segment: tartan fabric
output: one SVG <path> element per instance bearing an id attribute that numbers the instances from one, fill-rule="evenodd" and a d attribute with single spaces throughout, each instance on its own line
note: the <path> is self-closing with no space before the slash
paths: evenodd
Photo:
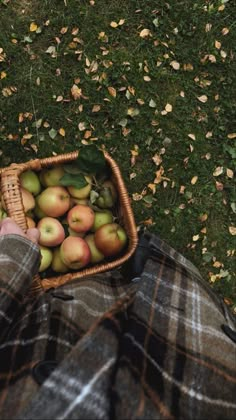
<path id="1" fill-rule="evenodd" d="M 155 236 L 150 235 L 151 254 L 138 281 L 133 282 L 125 278 L 117 271 L 101 274 L 73 282 L 55 290 L 73 297 L 73 300 L 63 301 L 60 295 L 51 291 L 44 293 L 33 299 L 27 296 L 26 291 L 30 284 L 30 273 L 34 274 L 38 267 L 38 248 L 25 239 L 13 235 L 0 238 L 1 329 L 4 333 L 0 343 L 0 418 L 5 419 L 199 419 L 234 419 L 236 415 L 236 345 L 222 330 L 222 323 L 235 330 L 235 321 L 221 301 L 204 281 L 195 267 L 181 255 Z M 59 362 L 57 367 L 41 386 L 36 382 L 32 373 L 35 365 L 44 360 Z M 12 259 L 8 255 L 9 249 L 14 250 Z"/>

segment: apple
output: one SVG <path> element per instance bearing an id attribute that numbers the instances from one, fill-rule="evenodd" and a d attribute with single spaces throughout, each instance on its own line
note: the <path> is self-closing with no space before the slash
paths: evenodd
<path id="1" fill-rule="evenodd" d="M 114 203 L 116 202 L 118 195 L 117 190 L 113 182 L 109 179 L 107 180 L 105 180 L 102 184 L 103 187 L 107 187 L 109 188 L 113 198 Z"/>
<path id="2" fill-rule="evenodd" d="M 27 215 L 26 216 L 26 220 L 28 228 L 32 228 L 36 227 L 36 223 L 33 218 Z"/>
<path id="3" fill-rule="evenodd" d="M 127 234 L 125 230 L 119 224 L 115 223 L 109 223 L 104 225 L 103 225 L 97 229 L 94 235 L 94 238 L 96 246 L 106 257 L 115 255 L 119 253 L 123 249 L 127 242 Z"/>
<path id="4" fill-rule="evenodd" d="M 37 227 L 40 231 L 40 235 L 39 244 L 48 247 L 53 247 L 58 245 L 62 243 L 65 238 L 65 232 L 63 227 L 59 220 L 55 218 L 51 217 L 44 217 L 38 222 Z"/>
<path id="5" fill-rule="evenodd" d="M 46 270 L 50 265 L 52 261 L 53 255 L 53 253 L 51 249 L 41 245 L 39 245 L 41 256 L 41 260 L 39 270 L 39 272 L 42 272 Z"/>
<path id="6" fill-rule="evenodd" d="M 58 186 L 59 184 L 60 179 L 62 178 L 65 173 L 64 169 L 61 165 L 51 168 L 42 170 L 40 174 L 40 180 L 43 186 L 45 187 Z"/>
<path id="7" fill-rule="evenodd" d="M 85 198 L 86 199 L 81 199 L 73 197 L 71 197 L 71 207 L 72 207 L 77 204 L 89 205 L 89 200 Z"/>
<path id="8" fill-rule="evenodd" d="M 68 265 L 67 267 L 63 262 L 60 256 L 60 248 L 59 246 L 53 249 L 53 255 L 51 265 L 51 267 L 55 272 L 60 273 L 65 273 L 69 271 Z"/>
<path id="9" fill-rule="evenodd" d="M 41 209 L 38 204 L 38 200 L 39 196 L 37 196 L 35 200 L 36 202 L 35 206 L 33 211 L 35 216 L 39 219 L 43 219 L 42 218 L 47 216 L 46 213 L 44 213 Z"/>
<path id="10" fill-rule="evenodd" d="M 68 235 L 70 236 L 74 236 L 81 237 L 83 238 L 85 236 L 86 232 L 77 232 L 72 229 L 69 227 L 68 228 Z"/>
<path id="11" fill-rule="evenodd" d="M 62 243 L 60 247 L 60 256 L 63 263 L 71 269 L 79 269 L 84 267 L 89 264 L 91 256 L 90 248 L 87 243 L 83 238 L 71 236 L 68 236 Z"/>
<path id="12" fill-rule="evenodd" d="M 26 212 L 33 209 L 35 206 L 35 199 L 32 193 L 27 190 L 23 187 L 20 187 L 20 191 L 21 193 L 24 210 Z"/>
<path id="13" fill-rule="evenodd" d="M 70 207 L 70 197 L 68 191 L 64 187 L 60 186 L 51 186 L 53 187 L 48 187 L 43 190 L 37 198 L 37 202 L 39 207 L 47 216 L 56 217 L 61 216 L 67 212 Z"/>
<path id="14" fill-rule="evenodd" d="M 111 211 L 107 209 L 108 210 L 104 209 L 103 211 L 95 211 L 95 216 L 93 225 L 91 229 L 93 232 L 95 231 L 101 226 L 108 223 L 112 223 L 113 221 L 113 215 Z"/>
<path id="15" fill-rule="evenodd" d="M 20 183 L 21 186 L 30 192 L 35 196 L 39 194 L 41 190 L 41 186 L 39 178 L 37 174 L 32 170 L 27 170 L 23 172 L 22 172 L 19 177 Z"/>
<path id="16" fill-rule="evenodd" d="M 85 232 L 89 230 L 90 230 L 93 225 L 95 216 L 94 213 L 93 209 L 86 205 L 77 204 L 69 210 L 67 214 L 67 218 L 68 224 L 71 229 L 76 232 Z"/>
<path id="17" fill-rule="evenodd" d="M 104 254 L 101 253 L 96 246 L 94 238 L 94 234 L 92 233 L 87 235 L 86 234 L 85 238 L 84 238 L 88 245 L 90 249 L 91 255 L 91 263 L 97 263 L 103 260 L 104 258 Z"/>
<path id="18" fill-rule="evenodd" d="M 79 199 L 83 199 L 88 198 L 92 187 L 92 177 L 87 175 L 85 177 L 87 184 L 85 187 L 80 188 L 80 189 L 73 186 L 68 186 L 67 188 L 71 196 Z"/>

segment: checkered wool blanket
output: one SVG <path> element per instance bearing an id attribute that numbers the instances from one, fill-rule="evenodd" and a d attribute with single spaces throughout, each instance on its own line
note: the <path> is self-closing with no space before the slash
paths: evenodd
<path id="1" fill-rule="evenodd" d="M 0 419 L 200 419 L 236 419 L 236 345 L 224 331 L 222 325 L 235 331 L 235 321 L 219 298 L 215 295 L 194 266 L 182 256 L 157 237 L 150 235 L 150 247 L 152 251 L 140 278 L 133 281 L 124 278 L 118 270 L 75 281 L 60 288 L 39 294 L 36 298 L 27 297 L 27 292 L 39 264 L 39 254 L 37 246 L 18 235 L 0 236 Z"/>

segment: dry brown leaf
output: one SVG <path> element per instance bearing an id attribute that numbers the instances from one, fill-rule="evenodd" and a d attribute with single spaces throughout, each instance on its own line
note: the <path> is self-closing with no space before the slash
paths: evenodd
<path id="1" fill-rule="evenodd" d="M 75 100 L 80 99 L 82 95 L 82 89 L 80 88 L 75 84 L 74 84 L 71 89 L 71 93 L 74 99 Z"/>
<path id="2" fill-rule="evenodd" d="M 65 137 L 65 129 L 64 128 L 60 128 L 58 132 L 59 132 L 59 134 L 63 137 Z"/>
<path id="3" fill-rule="evenodd" d="M 38 25 L 34 22 L 33 21 L 30 25 L 30 32 L 34 32 L 38 29 Z"/>
<path id="4" fill-rule="evenodd" d="M 206 95 L 202 95 L 196 98 L 200 101 L 200 102 L 205 103 L 207 102 L 208 98 Z"/>
<path id="5" fill-rule="evenodd" d="M 219 191 L 223 191 L 224 187 L 224 184 L 220 182 L 216 181 L 215 184 L 217 190 Z"/>
<path id="6" fill-rule="evenodd" d="M 224 34 L 224 36 L 227 35 L 229 33 L 229 29 L 226 27 L 224 27 L 221 32 L 223 36 Z"/>
<path id="7" fill-rule="evenodd" d="M 172 106 L 171 104 L 167 103 L 165 107 L 165 111 L 168 113 L 172 112 L 173 107 Z"/>
<path id="8" fill-rule="evenodd" d="M 100 105 L 94 105 L 92 109 L 92 111 L 93 113 L 98 112 L 100 111 L 101 107 Z"/>
<path id="9" fill-rule="evenodd" d="M 179 70 L 180 68 L 180 63 L 174 60 L 170 62 L 171 67 L 175 70 Z"/>
<path id="10" fill-rule="evenodd" d="M 236 133 L 230 133 L 226 136 L 230 139 L 232 139 L 236 138 Z"/>
<path id="11" fill-rule="evenodd" d="M 216 39 L 215 41 L 215 47 L 216 49 L 220 49 L 221 47 L 221 42 L 217 41 Z"/>
<path id="12" fill-rule="evenodd" d="M 113 28 L 117 28 L 118 27 L 118 23 L 114 21 L 113 20 L 110 24 L 111 27 Z"/>
<path id="13" fill-rule="evenodd" d="M 198 180 L 198 176 L 194 176 L 191 180 L 191 184 L 194 185 L 196 184 Z"/>
<path id="14" fill-rule="evenodd" d="M 213 175 L 214 176 L 218 176 L 222 174 L 223 172 L 223 168 L 224 170 L 223 166 L 219 166 L 214 170 Z"/>
<path id="15" fill-rule="evenodd" d="M 206 213 L 204 214 L 200 216 L 199 215 L 199 220 L 200 222 L 204 222 L 208 219 L 208 215 Z"/>
<path id="16" fill-rule="evenodd" d="M 195 134 L 190 133 L 189 135 L 188 133 L 188 137 L 195 141 L 196 139 L 196 138 Z"/>
<path id="17" fill-rule="evenodd" d="M 78 127 L 80 131 L 84 131 L 86 128 L 86 123 L 84 122 L 80 122 L 78 125 Z"/>
<path id="18" fill-rule="evenodd" d="M 227 177 L 232 179 L 234 177 L 234 173 L 233 170 L 232 170 L 229 168 L 227 168 L 226 171 Z"/>
<path id="19" fill-rule="evenodd" d="M 91 137 L 92 133 L 92 131 L 90 130 L 86 130 L 84 134 L 84 138 L 87 139 Z"/>
<path id="20" fill-rule="evenodd" d="M 156 153 L 152 158 L 153 162 L 158 166 L 162 163 L 162 159 L 160 155 Z"/>
<path id="21" fill-rule="evenodd" d="M 117 94 L 116 89 L 113 87 L 109 87 L 107 88 L 110 95 L 115 98 Z"/>
<path id="22" fill-rule="evenodd" d="M 141 38 L 145 38 L 151 36 L 152 36 L 151 32 L 150 30 L 145 28 L 145 29 L 142 30 L 139 34 L 139 35 Z"/>
<path id="23" fill-rule="evenodd" d="M 199 240 L 200 236 L 198 233 L 196 236 L 195 234 L 192 238 L 193 241 L 195 242 Z"/>
<path id="24" fill-rule="evenodd" d="M 232 226 L 230 226 L 229 229 L 229 233 L 234 236 L 236 235 L 236 227 Z"/>
<path id="25" fill-rule="evenodd" d="M 144 81 L 149 82 L 151 81 L 151 78 L 148 76 L 146 75 L 143 77 Z"/>

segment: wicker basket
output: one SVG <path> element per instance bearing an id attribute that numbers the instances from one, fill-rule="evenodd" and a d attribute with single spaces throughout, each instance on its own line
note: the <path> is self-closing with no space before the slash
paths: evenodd
<path id="1" fill-rule="evenodd" d="M 117 214 L 119 222 L 126 230 L 128 237 L 128 246 L 122 255 L 111 261 L 94 265 L 76 272 L 71 272 L 64 274 L 42 279 L 38 273 L 34 278 L 32 285 L 31 292 L 36 293 L 43 289 L 55 288 L 73 280 L 76 279 L 111 270 L 121 265 L 129 259 L 134 252 L 138 241 L 137 235 L 137 231 L 129 197 L 120 171 L 118 166 L 111 156 L 106 152 L 104 152 L 105 159 L 111 171 L 111 178 L 117 188 L 118 194 L 118 199 Z M 44 168 L 50 168 L 54 166 L 71 162 L 77 158 L 79 151 L 42 159 L 31 160 L 27 162 L 19 164 L 11 164 L 9 167 L 0 169 L 1 181 L 1 191 L 5 203 L 8 216 L 13 218 L 16 222 L 25 232 L 28 228 L 20 191 L 20 186 L 19 175 L 23 172 L 29 169 L 36 171 L 40 171 Z"/>

